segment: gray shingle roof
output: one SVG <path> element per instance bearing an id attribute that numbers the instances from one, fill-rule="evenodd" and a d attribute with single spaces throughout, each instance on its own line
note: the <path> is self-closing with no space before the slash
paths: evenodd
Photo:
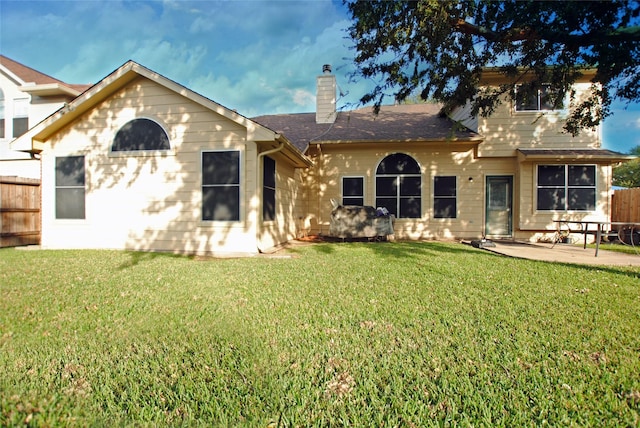
<path id="1" fill-rule="evenodd" d="M 284 135 L 298 148 L 304 152 L 310 143 L 344 143 L 363 142 L 367 143 L 394 142 L 464 141 L 479 140 L 480 135 L 456 123 L 440 114 L 441 105 L 432 104 L 417 104 L 413 105 L 382 106 L 378 115 L 374 114 L 371 106 L 351 111 L 339 112 L 335 124 L 317 124 L 315 113 L 284 114 L 259 116 L 252 119 L 262 125 Z"/>

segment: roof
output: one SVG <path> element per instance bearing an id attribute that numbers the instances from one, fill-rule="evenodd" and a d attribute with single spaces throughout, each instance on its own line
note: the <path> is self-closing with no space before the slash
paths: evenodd
<path id="1" fill-rule="evenodd" d="M 519 161 L 545 160 L 550 161 L 583 160 L 597 161 L 618 162 L 635 159 L 635 156 L 622 154 L 614 151 L 603 149 L 517 149 Z"/>
<path id="2" fill-rule="evenodd" d="M 65 92 L 64 89 L 70 89 L 75 93 L 75 97 L 87 89 L 92 85 L 82 84 L 69 84 L 22 64 L 3 55 L 0 55 L 0 65 L 9 71 L 20 80 L 21 88 L 28 92 L 30 88 L 34 88 L 38 86 L 49 88 L 49 92 L 54 88 L 58 88 Z M 52 95 L 49 93 L 43 93 L 39 95 Z"/>
<path id="3" fill-rule="evenodd" d="M 131 82 L 140 77 L 148 79 L 246 128 L 247 132 L 247 138 L 257 142 L 272 144 L 267 147 L 274 148 L 283 145 L 283 151 L 294 164 L 302 167 L 311 165 L 311 161 L 285 137 L 251 120 L 246 117 L 215 102 L 210 99 L 187 88 L 180 84 L 133 61 L 128 61 L 89 89 L 68 103 L 62 108 L 33 127 L 10 143 L 11 149 L 21 151 L 36 153 L 40 152 L 48 139 L 57 132 L 106 99 L 110 97 Z"/>
<path id="4" fill-rule="evenodd" d="M 266 115 L 253 118 L 258 123 L 285 135 L 300 151 L 305 151 L 310 143 L 344 143 L 413 142 L 464 141 L 482 141 L 480 135 L 440 114 L 441 106 L 436 104 L 415 104 L 409 105 L 381 106 L 380 112 L 376 115 L 371 107 L 339 112 L 334 124 L 317 124 L 315 113 Z"/>

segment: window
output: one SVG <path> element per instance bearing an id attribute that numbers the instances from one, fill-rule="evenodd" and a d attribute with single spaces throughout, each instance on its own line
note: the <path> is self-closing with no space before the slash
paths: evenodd
<path id="1" fill-rule="evenodd" d="M 55 213 L 56 219 L 85 219 L 85 156 L 70 156 L 68 157 L 56 157 L 55 164 Z"/>
<path id="2" fill-rule="evenodd" d="M 421 177 L 420 168 L 417 162 L 410 156 L 401 153 L 397 153 L 388 156 L 381 161 L 376 171 L 376 207 L 383 207 L 387 208 L 389 212 L 399 218 L 417 218 L 421 217 Z"/>
<path id="3" fill-rule="evenodd" d="M 202 153 L 202 192 L 203 196 L 202 211 L 202 221 L 240 221 L 240 151 L 212 151 Z"/>
<path id="4" fill-rule="evenodd" d="M 29 99 L 15 99 L 14 102 L 13 127 L 13 137 L 16 138 L 24 134 L 28 129 L 28 117 Z"/>
<path id="5" fill-rule="evenodd" d="M 140 151 L 163 150 L 170 150 L 169 138 L 163 128 L 157 123 L 149 119 L 142 118 L 140 119 L 135 119 L 127 123 L 118 130 L 114 139 L 112 147 L 112 152 L 125 151 Z"/>
<path id="6" fill-rule="evenodd" d="M 554 103 L 558 95 L 558 91 L 549 84 L 543 84 L 538 87 L 534 87 L 522 85 L 517 85 L 516 90 L 515 111 L 546 111 L 555 110 Z M 561 104 L 559 107 L 564 108 Z"/>
<path id="7" fill-rule="evenodd" d="M 5 120 L 4 101 L 4 94 L 2 90 L 0 88 L 0 138 L 5 138 Z"/>
<path id="8" fill-rule="evenodd" d="M 276 214 L 276 164 L 275 160 L 265 155 L 263 163 L 263 221 L 271 221 L 275 220 Z"/>
<path id="9" fill-rule="evenodd" d="M 457 201 L 456 197 L 457 193 L 456 178 L 455 176 L 436 176 L 434 179 L 434 218 L 457 218 Z"/>
<path id="10" fill-rule="evenodd" d="M 545 211 L 565 211 L 569 210 L 580 211 L 595 211 L 596 189 L 596 169 L 594 165 L 538 165 L 537 190 L 537 209 Z"/>
<path id="11" fill-rule="evenodd" d="M 364 206 L 364 177 L 342 177 L 342 205 L 347 205 Z"/>

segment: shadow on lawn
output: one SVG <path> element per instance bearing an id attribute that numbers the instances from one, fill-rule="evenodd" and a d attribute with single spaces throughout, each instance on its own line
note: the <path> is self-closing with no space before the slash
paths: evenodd
<path id="1" fill-rule="evenodd" d="M 478 253 L 475 249 L 461 244 L 449 242 L 421 241 L 378 241 L 356 240 L 338 240 L 328 241 L 316 242 L 313 246 L 314 251 L 325 254 L 333 254 L 339 246 L 364 245 L 373 252 L 380 256 L 388 258 L 413 258 L 445 253 L 452 254 L 469 254 Z"/>
<path id="2" fill-rule="evenodd" d="M 193 259 L 193 256 L 187 256 L 179 254 L 158 252 L 150 252 L 130 251 L 125 252 L 129 256 L 129 260 L 120 264 L 118 267 L 119 270 L 122 270 L 133 267 L 143 262 L 154 260 L 160 258 L 186 258 Z"/>

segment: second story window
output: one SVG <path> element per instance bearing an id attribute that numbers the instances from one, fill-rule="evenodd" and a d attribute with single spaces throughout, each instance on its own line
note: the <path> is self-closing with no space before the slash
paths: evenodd
<path id="1" fill-rule="evenodd" d="M 0 88 L 0 138 L 5 138 L 5 119 L 4 100 L 4 94 L 2 90 Z"/>
<path id="2" fill-rule="evenodd" d="M 28 121 L 29 99 L 15 99 L 14 102 L 13 127 L 13 138 L 16 138 L 24 134 L 28 129 Z"/>
<path id="3" fill-rule="evenodd" d="M 554 107 L 554 103 L 558 96 L 558 91 L 549 84 L 543 84 L 538 87 L 533 87 L 522 85 L 516 85 L 515 91 L 515 111 L 548 111 L 565 108 L 562 104 L 558 108 Z"/>

